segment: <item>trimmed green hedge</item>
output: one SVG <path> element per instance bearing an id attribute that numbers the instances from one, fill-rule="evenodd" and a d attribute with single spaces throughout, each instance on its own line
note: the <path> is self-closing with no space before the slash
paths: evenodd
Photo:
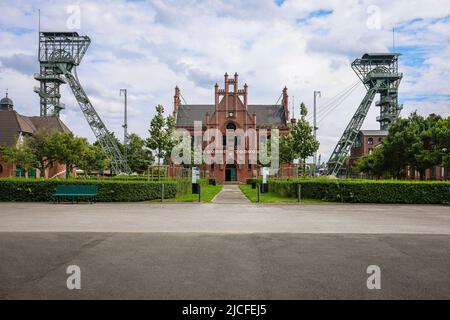
<path id="1" fill-rule="evenodd" d="M 301 194 L 302 198 L 313 199 L 318 199 L 326 201 L 357 203 L 389 203 L 412 204 L 450 204 L 450 199 L 449 190 L 450 186 L 450 182 L 443 182 L 437 181 L 433 182 L 415 181 L 360 180 L 340 179 L 335 180 L 315 179 L 303 180 L 291 181 L 275 180 L 269 181 L 269 186 L 270 190 L 284 196 L 296 197 L 297 193 L 297 185 L 301 184 Z"/>
<path id="2" fill-rule="evenodd" d="M 246 180 L 246 184 L 251 185 L 253 183 L 260 183 L 261 185 L 262 181 L 262 178 L 247 178 Z"/>
<path id="3" fill-rule="evenodd" d="M 93 180 L 69 179 L 65 180 L 49 179 L 44 180 L 26 179 L 0 179 L 0 201 L 36 202 L 43 201 L 50 201 L 52 195 L 55 191 L 57 185 L 77 184 L 78 185 L 94 185 L 98 186 L 97 202 L 126 202 L 143 201 L 161 198 L 162 183 L 156 182 L 122 181 L 100 180 Z M 178 194 L 189 192 L 190 182 L 186 180 L 180 180 L 178 181 L 164 182 L 164 198 L 173 198 Z"/>

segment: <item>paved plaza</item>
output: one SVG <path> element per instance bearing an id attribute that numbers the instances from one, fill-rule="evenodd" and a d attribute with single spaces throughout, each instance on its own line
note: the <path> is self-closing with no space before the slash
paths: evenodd
<path id="1" fill-rule="evenodd" d="M 0 203 L 0 299 L 25 298 L 46 298 L 209 299 L 329 299 L 450 298 L 450 206 L 343 204 L 253 204 L 236 191 L 235 186 L 227 186 L 211 204 L 183 203 L 101 203 L 94 204 Z M 78 265 L 81 270 L 81 290 L 68 290 L 66 286 L 66 270 L 69 265 Z M 370 264 L 381 268 L 381 290 L 368 290 L 366 284 L 368 275 L 365 271 Z"/>

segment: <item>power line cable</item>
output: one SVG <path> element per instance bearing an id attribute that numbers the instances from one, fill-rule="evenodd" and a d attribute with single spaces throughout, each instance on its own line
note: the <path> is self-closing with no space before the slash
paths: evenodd
<path id="1" fill-rule="evenodd" d="M 340 101 L 337 101 L 336 104 L 320 117 L 320 119 L 316 122 L 319 123 L 322 121 L 335 110 L 342 104 L 342 102 L 346 100 L 352 93 L 357 87 L 360 82 L 357 83 L 348 93 L 340 98 Z"/>
<path id="2" fill-rule="evenodd" d="M 329 99 L 326 103 L 323 104 L 318 106 L 318 110 L 316 114 L 316 116 L 320 116 L 326 112 L 336 104 L 340 99 L 354 88 L 359 83 L 359 79 L 349 87 L 340 92 L 333 97 Z M 307 118 L 309 122 L 312 119 L 313 115 L 311 115 Z"/>

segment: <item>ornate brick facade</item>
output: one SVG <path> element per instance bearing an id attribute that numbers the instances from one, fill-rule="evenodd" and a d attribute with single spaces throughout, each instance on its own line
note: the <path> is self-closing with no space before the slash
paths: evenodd
<path id="1" fill-rule="evenodd" d="M 287 87 L 284 88 L 280 97 L 281 103 L 273 105 L 256 105 L 248 104 L 248 88 L 247 83 L 240 89 L 237 72 L 231 79 L 226 73 L 224 76 L 224 87 L 220 89 L 217 83 L 214 87 L 214 104 L 208 104 L 190 105 L 181 103 L 180 93 L 180 89 L 176 86 L 174 98 L 173 115 L 176 120 L 176 129 L 186 129 L 192 137 L 194 134 L 194 121 L 202 121 L 202 128 L 203 132 L 208 129 L 218 129 L 224 137 L 227 129 L 241 129 L 245 131 L 250 128 L 256 130 L 278 128 L 281 136 L 288 132 L 288 122 L 289 116 Z M 206 176 L 213 177 L 219 182 L 228 181 L 234 181 L 245 182 L 247 178 L 256 177 L 258 168 L 256 164 L 250 164 L 248 160 L 248 152 L 246 152 L 244 164 L 238 164 L 236 154 L 234 163 L 221 164 L 201 165 L 200 167 Z M 248 151 L 249 147 L 248 141 L 245 142 L 245 151 Z M 223 144 L 225 150 L 225 138 Z"/>

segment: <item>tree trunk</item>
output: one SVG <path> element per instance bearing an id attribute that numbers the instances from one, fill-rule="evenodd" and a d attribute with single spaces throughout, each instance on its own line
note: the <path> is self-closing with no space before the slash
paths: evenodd
<path id="1" fill-rule="evenodd" d="M 420 180 L 425 180 L 425 169 L 420 169 L 419 172 Z"/>
<path id="2" fill-rule="evenodd" d="M 158 182 L 160 179 L 160 164 L 161 160 L 159 156 L 158 157 L 158 164 L 157 169 L 158 173 L 157 171 L 158 177 Z M 158 150 L 158 154 L 160 154 L 160 150 Z"/>

